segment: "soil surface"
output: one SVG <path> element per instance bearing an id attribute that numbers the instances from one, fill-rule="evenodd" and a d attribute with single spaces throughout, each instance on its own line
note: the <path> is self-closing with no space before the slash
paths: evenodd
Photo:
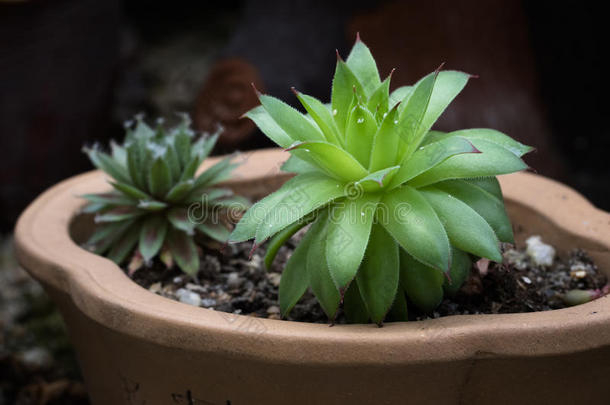
<path id="1" fill-rule="evenodd" d="M 567 307 L 570 300 L 565 298 L 567 291 L 576 290 L 596 298 L 607 293 L 607 279 L 583 250 L 575 249 L 566 257 L 551 256 L 551 265 L 537 265 L 534 256 L 529 255 L 525 249 L 514 249 L 506 245 L 504 249 L 504 263 L 498 264 L 483 260 L 473 264 L 470 276 L 462 288 L 454 297 L 446 298 L 434 312 L 429 314 L 420 313 L 414 305 L 409 305 L 409 318 L 415 320 L 460 314 L 509 313 L 543 311 Z M 225 246 L 222 251 L 206 248 L 202 251 L 202 267 L 196 278 L 192 278 L 175 269 L 168 270 L 160 263 L 153 263 L 151 268 L 137 271 L 133 276 L 135 282 L 154 293 L 189 304 L 231 313 L 276 319 L 280 319 L 278 299 L 278 288 L 282 270 L 297 242 L 298 234 L 280 249 L 271 269 L 267 271 L 264 266 L 265 245 L 261 247 L 249 258 L 251 242 Z M 328 323 L 327 317 L 309 291 L 294 308 L 287 319 L 305 322 Z M 344 317 L 340 313 L 334 323 L 345 323 Z"/>

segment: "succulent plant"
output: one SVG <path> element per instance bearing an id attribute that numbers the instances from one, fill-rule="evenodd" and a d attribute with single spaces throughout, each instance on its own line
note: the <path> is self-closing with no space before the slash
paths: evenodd
<path id="1" fill-rule="evenodd" d="M 266 261 L 269 266 L 280 246 L 306 224 L 311 224 L 284 268 L 279 289 L 280 310 L 285 317 L 309 287 L 332 321 L 342 303 L 348 321 L 382 323 L 383 319 L 407 320 L 407 299 L 425 312 L 432 310 L 441 302 L 443 295 L 455 293 L 467 276 L 473 259 L 483 257 L 498 262 L 502 261 L 499 241 L 512 242 L 513 236 L 499 184 L 494 176 L 528 168 L 521 158 L 530 148 L 497 131 L 490 129 L 467 129 L 447 133 L 431 130 L 432 125 L 466 84 L 471 75 L 457 71 L 435 71 L 411 86 L 400 87 L 389 93 L 391 74 L 381 82 L 375 61 L 367 47 L 358 37 L 346 61 L 338 55 L 329 105 L 295 90 L 296 96 L 308 113 L 303 114 L 278 99 L 258 93 L 261 105 L 245 114 L 272 140 L 292 154 L 282 169 L 297 174 L 280 188 L 251 207 L 237 225 L 230 237 L 233 242 L 254 239 L 255 247 L 270 239 Z"/>
<path id="2" fill-rule="evenodd" d="M 199 259 L 195 236 L 200 234 L 223 244 L 229 235 L 228 222 L 223 214 L 235 209 L 246 210 L 247 201 L 233 194 L 230 189 L 211 187 L 228 178 L 235 165 L 230 157 L 225 158 L 198 175 L 196 171 L 215 145 L 218 135 L 196 137 L 190 126 L 188 116 L 184 115 L 180 125 L 166 131 L 160 123 L 154 130 L 138 116 L 136 125 L 128 124 L 124 144 L 111 143 L 111 153 L 104 152 L 97 146 L 84 149 L 94 166 L 106 173 L 111 178 L 112 192 L 82 195 L 90 202 L 82 209 L 86 213 L 93 213 L 96 227 L 94 232 L 85 245 L 97 254 L 104 254 L 119 265 L 130 257 L 129 270 L 132 272 L 159 254 L 162 261 L 170 268 L 175 262 L 181 270 L 191 275 L 199 270 Z"/>

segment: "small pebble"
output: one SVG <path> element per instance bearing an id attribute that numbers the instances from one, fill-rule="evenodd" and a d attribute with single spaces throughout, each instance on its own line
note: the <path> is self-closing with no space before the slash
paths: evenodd
<path id="1" fill-rule="evenodd" d="M 262 257 L 258 254 L 254 254 L 251 259 L 248 263 L 247 265 L 252 268 L 257 269 L 259 269 L 263 267 L 263 261 Z"/>
<path id="2" fill-rule="evenodd" d="M 237 272 L 230 272 L 227 278 L 227 286 L 232 289 L 236 289 L 240 287 L 243 283 L 245 279 L 241 278 Z"/>
<path id="3" fill-rule="evenodd" d="M 201 299 L 200 295 L 196 293 L 183 288 L 179 288 L 175 293 L 176 296 L 180 302 L 190 305 L 197 306 L 201 306 Z"/>
<path id="4" fill-rule="evenodd" d="M 266 276 L 269 282 L 275 287 L 279 287 L 281 278 L 281 274 L 279 273 L 273 272 L 269 272 L 271 273 L 267 273 Z"/>
<path id="5" fill-rule="evenodd" d="M 191 291 L 193 291 L 201 293 L 205 293 L 208 291 L 206 287 L 204 286 L 192 283 L 187 283 L 185 286 L 185 288 Z"/>
<path id="6" fill-rule="evenodd" d="M 514 249 L 510 249 L 505 251 L 503 255 L 507 262 L 513 265 L 516 269 L 521 270 L 525 270 L 527 267 L 527 255 L 523 252 Z"/>
<path id="7" fill-rule="evenodd" d="M 272 305 L 267 308 L 267 313 L 270 314 L 280 314 L 280 308 L 278 306 Z"/>
<path id="8" fill-rule="evenodd" d="M 217 303 L 217 301 L 215 299 L 211 298 L 205 298 L 201 300 L 201 306 L 202 306 L 207 308 L 215 306 Z"/>
<path id="9" fill-rule="evenodd" d="M 526 241 L 527 246 L 526 251 L 527 254 L 535 265 L 544 266 L 551 266 L 554 260 L 556 252 L 554 248 L 550 245 L 544 243 L 539 235 L 529 237 Z"/>
<path id="10" fill-rule="evenodd" d="M 159 282 L 157 282 L 153 284 L 147 289 L 151 292 L 156 294 L 160 292 L 162 287 L 161 283 Z"/>
<path id="11" fill-rule="evenodd" d="M 47 350 L 41 347 L 34 347 L 23 352 L 18 355 L 19 359 L 27 368 L 32 369 L 45 369 L 51 367 L 53 364 L 53 359 L 51 353 Z"/>
<path id="12" fill-rule="evenodd" d="M 599 294 L 595 291 L 591 290 L 581 290 L 575 289 L 567 292 L 562 296 L 563 300 L 567 305 L 572 306 L 586 303 L 598 298 Z"/>
<path id="13" fill-rule="evenodd" d="M 526 276 L 523 276 L 522 279 L 526 284 L 531 284 L 532 282 L 530 278 Z"/>
<path id="14" fill-rule="evenodd" d="M 586 266 L 582 263 L 577 263 L 570 266 L 570 276 L 573 278 L 578 279 L 582 279 L 586 277 L 587 275 L 587 270 Z"/>

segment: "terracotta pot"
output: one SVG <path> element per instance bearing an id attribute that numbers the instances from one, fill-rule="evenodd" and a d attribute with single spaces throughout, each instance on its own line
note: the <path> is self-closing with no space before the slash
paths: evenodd
<path id="1" fill-rule="evenodd" d="M 452 316 L 423 322 L 390 323 L 381 328 L 371 325 L 324 325 L 252 318 L 188 306 L 156 295 L 136 285 L 111 261 L 80 248 L 73 238 L 81 239 L 91 226 L 84 220 L 75 218 L 83 203 L 77 194 L 103 191 L 109 188 L 102 173 L 95 171 L 71 178 L 43 193 L 22 215 L 15 230 L 19 262 L 42 283 L 60 307 L 77 351 L 93 404 L 404 404 L 490 404 L 541 403 L 566 404 L 604 402 L 607 398 L 607 377 L 610 373 L 610 299 L 604 298 L 576 307 L 554 311 L 522 314 Z M 603 269 L 610 269 L 610 215 L 595 208 L 576 192 L 551 180 L 533 174 L 521 173 L 500 178 L 519 240 L 532 233 L 540 234 L 562 253 L 575 246 L 585 248 Z M 277 166 L 288 154 L 278 150 L 265 150 L 249 154 L 230 185 L 257 198 L 277 187 L 286 177 L 278 176 Z"/>

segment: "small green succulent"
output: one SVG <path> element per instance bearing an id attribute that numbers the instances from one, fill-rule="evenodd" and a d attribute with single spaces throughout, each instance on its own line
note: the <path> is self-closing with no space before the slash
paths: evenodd
<path id="1" fill-rule="evenodd" d="M 82 211 L 95 214 L 96 229 L 85 245 L 97 254 L 104 254 L 119 265 L 131 256 L 130 271 L 134 271 L 144 263 L 149 263 L 158 253 L 166 266 L 171 267 L 174 261 L 184 273 L 192 275 L 199 270 L 199 259 L 195 238 L 197 233 L 222 243 L 226 242 L 230 232 L 223 214 L 230 210 L 246 210 L 247 202 L 242 198 L 234 195 L 230 189 L 211 187 L 228 178 L 236 164 L 231 162 L 232 157 L 225 158 L 197 176 L 196 171 L 215 145 L 218 135 L 197 137 L 190 127 L 188 116 L 184 115 L 181 125 L 166 131 L 160 123 L 154 131 L 138 116 L 136 125 L 128 124 L 126 138 L 122 145 L 111 143 L 111 154 L 103 152 L 98 146 L 84 149 L 93 164 L 111 177 L 110 183 L 115 190 L 106 193 L 82 195 L 89 202 Z"/>
<path id="2" fill-rule="evenodd" d="M 422 310 L 431 311 L 441 302 L 443 295 L 455 293 L 467 277 L 473 257 L 484 257 L 497 262 L 503 261 L 498 241 L 513 242 L 513 236 L 499 184 L 494 176 L 528 168 L 521 158 L 530 148 L 493 129 L 469 129 L 445 133 L 431 130 L 432 125 L 472 76 L 458 71 L 435 71 L 411 86 L 401 87 L 389 94 L 390 76 L 381 82 L 375 61 L 366 45 L 358 38 L 345 62 L 338 56 L 333 82 L 330 106 L 295 90 L 296 95 L 308 114 L 304 115 L 276 98 L 259 94 L 261 105 L 245 114 L 273 141 L 292 154 L 282 169 L 297 174 L 275 192 L 258 202 L 247 211 L 230 236 L 230 242 L 254 239 L 256 247 L 271 238 L 265 263 L 271 263 L 278 248 L 297 231 L 308 224 L 312 224 L 285 266 L 279 290 L 281 312 L 285 317 L 309 287 L 331 320 L 335 317 L 341 302 L 348 321 L 381 323 L 384 319 L 407 320 L 407 299 Z"/>

